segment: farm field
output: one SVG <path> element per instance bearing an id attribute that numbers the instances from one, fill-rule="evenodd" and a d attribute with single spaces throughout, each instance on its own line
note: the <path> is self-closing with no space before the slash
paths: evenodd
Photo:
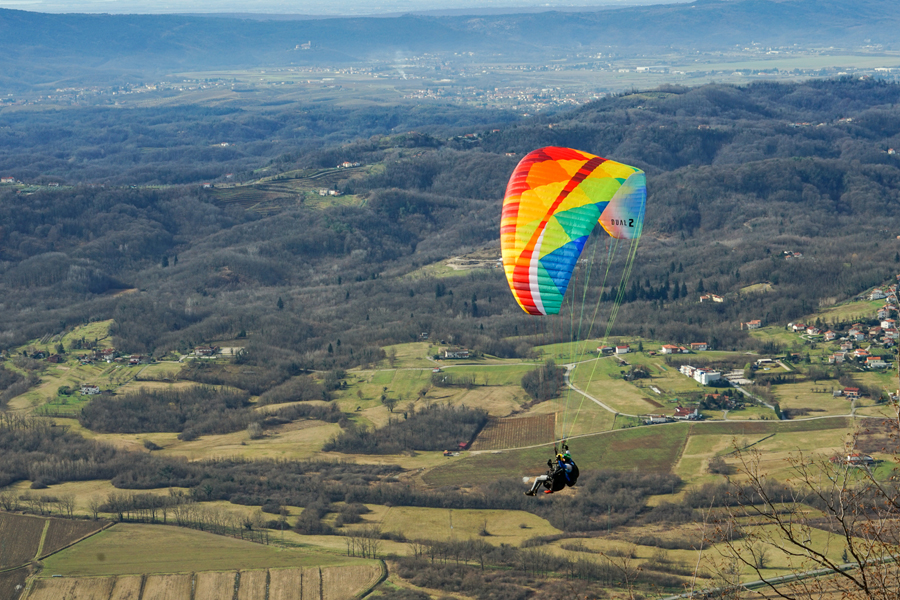
<path id="1" fill-rule="evenodd" d="M 619 427 L 625 422 L 626 418 L 615 414 L 598 405 L 590 399 L 572 390 L 565 390 L 561 397 L 537 405 L 529 410 L 529 414 L 548 413 L 557 415 L 557 424 L 556 439 L 586 435 L 610 430 Z"/>
<path id="2" fill-rule="evenodd" d="M 25 596 L 25 600 L 58 600 L 71 598 L 81 600 L 106 600 L 110 598 L 115 584 L 115 578 L 54 578 L 50 579 L 36 579 L 29 593 Z"/>
<path id="3" fill-rule="evenodd" d="M 357 561 L 349 558 L 294 549 L 283 549 L 197 531 L 168 526 L 131 524 L 117 524 L 112 527 L 50 557 L 45 560 L 45 572 L 70 576 L 97 576 L 131 574 L 172 573 L 233 569 L 237 566 L 245 569 L 352 564 Z"/>
<path id="4" fill-rule="evenodd" d="M 803 416 L 812 417 L 817 416 L 848 415 L 852 407 L 845 397 L 833 397 L 832 390 L 840 390 L 844 388 L 837 380 L 823 380 L 815 383 L 807 382 L 776 385 L 771 388 L 778 398 L 782 410 L 791 409 L 794 417 Z"/>
<path id="5" fill-rule="evenodd" d="M 555 439 L 556 419 L 553 414 L 546 414 L 524 417 L 502 418 L 490 422 L 478 436 L 471 450 L 499 450 L 550 443 Z"/>
<path id="6" fill-rule="evenodd" d="M 240 577 L 240 586 L 238 592 L 238 600 L 267 600 L 266 587 L 268 576 L 268 571 L 264 570 L 258 570 L 254 571 L 242 571 L 239 573 Z"/>
<path id="7" fill-rule="evenodd" d="M 624 429 L 571 439 L 569 443 L 573 457 L 582 470 L 628 470 L 636 468 L 646 472 L 668 472 L 678 459 L 691 427 L 687 422 L 667 425 Z M 484 483 L 498 478 L 541 475 L 546 469 L 545 463 L 550 453 L 546 447 L 471 455 L 460 461 L 450 462 L 434 469 L 424 475 L 425 482 L 434 485 L 448 485 L 458 482 Z"/>
<path id="8" fill-rule="evenodd" d="M 25 564 L 36 557 L 47 523 L 43 518 L 0 512 L 0 565 L 0 569 L 15 567 Z"/>
<path id="9" fill-rule="evenodd" d="M 68 482 L 51 486 L 43 493 L 58 496 L 70 494 L 74 497 L 75 505 L 74 514 L 80 516 L 90 516 L 89 504 L 93 496 L 103 500 L 111 493 L 123 491 L 116 488 L 107 480 L 88 480 L 90 481 Z M 18 495 L 29 494 L 35 494 L 30 489 L 31 481 L 22 481 L 4 488 L 0 491 L 8 490 Z M 146 493 L 162 495 L 169 495 L 169 488 L 152 490 L 142 490 L 141 493 Z M 188 488 L 170 488 L 177 491 L 188 492 Z M 63 519 L 64 523 L 71 522 Z"/>
<path id="10" fill-rule="evenodd" d="M 572 378 L 574 385 L 617 411 L 626 415 L 642 415 L 655 412 L 658 407 L 654 403 L 648 402 L 646 392 L 652 394 L 649 390 L 642 390 L 624 379 L 613 377 L 626 369 L 613 362 L 614 359 L 607 358 L 601 360 L 579 365 L 574 371 Z"/>
<path id="11" fill-rule="evenodd" d="M 194 600 L 217 600 L 221 598 L 227 598 L 229 593 L 233 594 L 239 580 L 237 580 L 237 573 L 227 572 L 202 572 L 196 574 L 194 580 L 195 589 L 194 592 Z"/>
<path id="12" fill-rule="evenodd" d="M 421 508 L 417 507 L 390 507 L 380 516 L 381 530 L 396 533 L 402 532 L 409 539 L 445 540 L 456 539 L 476 539 L 484 526 L 489 534 L 487 541 L 494 545 L 506 544 L 514 546 L 518 546 L 527 539 L 538 536 L 553 535 L 562 533 L 543 519 L 533 514 L 521 511 Z"/>
<path id="13" fill-rule="evenodd" d="M 26 583 L 27 576 L 31 573 L 27 568 L 16 569 L 16 570 L 0 572 L 0 598 L 7 600 L 17 600 Z"/>
<path id="14" fill-rule="evenodd" d="M 120 576 L 115 578 L 113 590 L 109 600 L 140 600 L 141 588 L 145 579 L 141 576 Z"/>
<path id="15" fill-rule="evenodd" d="M 288 458 L 300 460 L 308 459 L 320 453 L 323 443 L 341 430 L 338 425 L 314 420 L 303 420 L 274 427 L 266 431 L 266 436 L 252 441 L 245 430 L 224 434 L 209 434 L 188 442 L 177 439 L 177 433 L 172 432 L 129 434 L 115 434 L 96 433 L 82 427 L 77 420 L 68 418 L 55 418 L 57 424 L 64 424 L 84 437 L 110 444 L 124 450 L 146 452 L 144 441 L 149 440 L 161 447 L 160 453 L 194 459 L 238 456 L 248 458 Z"/>
<path id="16" fill-rule="evenodd" d="M 105 521 L 86 521 L 66 519 L 49 519 L 49 524 L 46 531 L 41 551 L 41 558 L 61 549 L 70 544 L 98 531 L 109 523 Z"/>
<path id="17" fill-rule="evenodd" d="M 838 449 L 852 424 L 850 419 L 838 417 L 825 419 L 798 421 L 752 421 L 677 423 L 622 429 L 569 439 L 574 458 L 582 470 L 628 470 L 634 468 L 647 472 L 674 472 L 690 483 L 709 481 L 705 463 L 715 455 L 731 450 L 733 440 L 749 440 L 739 445 L 745 446 L 767 436 L 773 436 L 757 448 L 765 451 L 764 465 L 771 472 L 783 472 L 786 466 L 784 459 L 797 450 L 813 448 Z M 546 447 L 487 452 L 445 462 L 424 474 L 423 480 L 430 485 L 450 485 L 461 481 L 480 483 L 504 477 L 531 476 L 543 473 L 549 451 Z"/>

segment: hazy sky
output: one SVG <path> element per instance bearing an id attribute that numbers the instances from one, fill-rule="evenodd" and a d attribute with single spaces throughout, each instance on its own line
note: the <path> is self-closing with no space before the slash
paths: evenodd
<path id="1" fill-rule="evenodd" d="M 332 0 L 323 2 L 319 0 L 125 0 L 0 0 L 0 8 L 6 8 L 49 13 L 213 13 L 262 13 L 328 15 L 359 15 L 397 13 L 416 11 L 467 9 L 489 9 L 519 7 L 531 9 L 544 8 L 551 10 L 555 8 L 668 3 L 680 0 Z"/>

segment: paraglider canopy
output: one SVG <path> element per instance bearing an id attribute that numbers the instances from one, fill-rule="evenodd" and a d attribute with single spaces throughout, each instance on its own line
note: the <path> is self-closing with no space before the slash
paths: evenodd
<path id="1" fill-rule="evenodd" d="M 637 239 L 641 234 L 646 201 L 646 182 L 644 173 L 640 169 L 568 148 L 546 147 L 531 152 L 522 159 L 510 178 L 504 199 L 501 220 L 501 245 L 503 265 L 511 290 L 521 308 L 531 315 L 558 314 L 574 267 L 591 232 L 598 222 L 609 236 L 619 239 Z"/>

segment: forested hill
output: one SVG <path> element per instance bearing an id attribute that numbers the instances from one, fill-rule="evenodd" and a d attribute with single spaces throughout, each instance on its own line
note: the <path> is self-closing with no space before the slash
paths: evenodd
<path id="1" fill-rule="evenodd" d="M 82 186 L 20 191 L 0 186 L 0 282 L 2 346 L 7 348 L 88 320 L 114 318 L 114 344 L 123 351 L 160 353 L 248 334 L 248 361 L 274 370 L 261 391 L 300 368 L 326 368 L 366 363 L 379 355 L 381 344 L 415 340 L 423 332 L 503 357 L 525 354 L 541 326 L 514 304 L 500 269 L 437 277 L 424 269 L 440 260 L 478 250 L 497 251 L 500 204 L 508 175 L 524 152 L 543 145 L 574 146 L 647 169 L 649 194 L 646 229 L 615 333 L 637 333 L 674 342 L 706 340 L 718 348 L 755 348 L 755 342 L 737 327 L 740 321 L 788 322 L 828 303 L 848 299 L 895 276 L 900 268 L 900 158 L 887 149 L 900 149 L 900 85 L 847 79 L 786 85 L 762 84 L 741 88 L 713 85 L 692 89 L 674 88 L 607 99 L 563 115 L 487 127 L 474 137 L 448 136 L 446 127 L 434 124 L 431 135 L 416 133 L 384 134 L 330 147 L 289 152 L 275 145 L 268 174 L 329 167 L 346 160 L 373 166 L 369 171 L 348 173 L 334 186 L 365 203 L 321 208 L 292 205 L 269 217 L 219 200 L 196 185 L 162 189 Z M 154 171 L 166 171 L 165 156 L 140 151 L 141 136 L 129 137 L 131 123 L 122 123 L 107 132 L 122 141 L 121 155 L 133 161 L 154 160 Z M 59 178 L 95 159 L 89 153 L 70 161 L 62 154 L 46 157 Z M 245 128 L 265 127 L 268 121 L 238 113 L 232 117 Z M 724 304 L 697 303 L 703 290 L 727 296 Z M 587 302 L 613 291 L 593 280 Z M 39 140 L 46 123 L 36 128 L 16 127 Z M 784 251 L 803 253 L 802 260 L 785 260 Z M 215 165 L 217 155 L 199 153 L 198 158 Z M 747 293 L 765 283 L 769 294 Z M 78 110 L 57 115 L 71 122 Z M 174 167 L 185 155 L 170 155 Z"/>
<path id="2" fill-rule="evenodd" d="M 765 45 L 848 47 L 878 44 L 895 49 L 900 22 L 900 5 L 890 0 L 859 0 L 850 4 L 841 0 L 701 0 L 688 4 L 671 4 L 576 13 L 554 12 L 535 14 L 479 16 L 419 16 L 271 21 L 175 15 L 55 15 L 0 9 L 0 56 L 4 56 L 3 80 L 8 84 L 58 81 L 100 72 L 162 73 L 174 69 L 186 70 L 267 65 L 330 64 L 376 58 L 392 59 L 399 53 L 460 51 L 487 53 L 507 59 L 549 57 L 560 52 L 592 50 L 630 53 L 727 49 L 753 42 Z M 301 51 L 297 46 L 311 41 L 311 50 Z"/>

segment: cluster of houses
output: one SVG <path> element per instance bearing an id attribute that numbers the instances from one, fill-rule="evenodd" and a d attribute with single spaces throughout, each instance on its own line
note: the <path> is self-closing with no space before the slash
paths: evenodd
<path id="1" fill-rule="evenodd" d="M 879 308 L 875 316 L 879 321 L 879 325 L 869 326 L 859 323 L 853 323 L 843 335 L 830 329 L 826 330 L 814 325 L 802 323 L 789 323 L 787 327 L 793 332 L 809 336 L 820 336 L 824 342 L 838 342 L 839 350 L 832 353 L 827 360 L 829 364 L 840 364 L 853 359 L 871 369 L 882 369 L 888 367 L 888 363 L 880 356 L 870 353 L 874 344 L 884 348 L 890 348 L 900 343 L 900 331 L 897 320 L 891 317 L 899 310 L 892 300 L 888 300 L 884 306 Z M 875 289 L 868 296 L 870 300 L 886 299 L 888 295 L 881 289 Z"/>
<path id="2" fill-rule="evenodd" d="M 708 343 L 704 342 L 695 342 L 685 346 L 679 346 L 668 344 L 661 346 L 659 354 L 688 354 L 693 352 L 708 351 Z M 631 353 L 631 347 L 627 344 L 622 345 L 610 346 L 605 345 L 596 347 L 597 353 L 602 356 L 611 354 L 620 355 Z M 655 355 L 655 352 L 648 352 L 649 355 Z"/>
<path id="3" fill-rule="evenodd" d="M 689 346 L 677 346 L 668 344 L 660 347 L 660 354 L 685 354 L 693 352 L 708 351 L 708 344 L 705 342 L 696 342 L 694 343 L 690 343 Z"/>
<path id="4" fill-rule="evenodd" d="M 682 365 L 679 370 L 683 374 L 689 377 L 691 377 L 702 385 L 708 385 L 713 382 L 722 381 L 722 376 L 721 372 L 706 368 L 700 367 L 696 367 L 689 365 Z"/>
<path id="5" fill-rule="evenodd" d="M 86 353 L 76 355 L 77 360 L 83 365 L 89 365 L 97 362 L 114 363 L 120 363 L 132 365 L 138 365 L 151 363 L 152 357 L 139 354 L 121 355 L 113 348 L 99 348 Z M 37 351 L 31 354 L 31 357 L 35 359 L 44 359 L 49 363 L 57 364 L 66 362 L 66 356 L 59 354 L 51 354 L 41 351 Z"/>
<path id="6" fill-rule="evenodd" d="M 648 425 L 666 423 L 674 421 L 694 421 L 703 419 L 698 407 L 692 408 L 679 406 L 675 407 L 673 416 L 663 415 L 646 415 L 643 422 Z"/>
<path id="7" fill-rule="evenodd" d="M 341 192 L 332 189 L 322 188 L 317 191 L 318 195 L 323 196 L 340 196 Z"/>
<path id="8" fill-rule="evenodd" d="M 344 161 L 335 167 L 339 169 L 344 168 L 350 168 L 362 166 L 360 162 L 354 162 Z"/>
<path id="9" fill-rule="evenodd" d="M 724 297 L 714 294 L 705 294 L 700 296 L 700 303 L 707 302 L 722 303 L 726 300 Z"/>

